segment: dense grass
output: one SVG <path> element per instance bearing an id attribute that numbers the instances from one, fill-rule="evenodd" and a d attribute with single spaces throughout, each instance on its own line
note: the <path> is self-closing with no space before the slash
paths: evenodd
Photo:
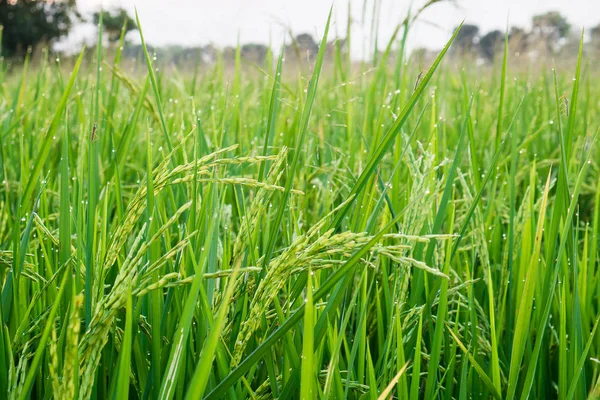
<path id="1" fill-rule="evenodd" d="M 219 64 L 192 75 L 155 67 L 153 56 L 145 54 L 149 75 L 131 74 L 120 68 L 119 51 L 109 57 L 100 49 L 89 63 L 81 56 L 66 77 L 59 61 L 48 60 L 10 72 L 0 65 L 0 258 L 2 290 L 0 313 L 0 392 L 11 398 L 237 398 L 444 398 L 597 398 L 600 394 L 600 335 L 596 332 L 600 303 L 598 251 L 600 188 L 596 139 L 600 122 L 599 79 L 581 55 L 570 71 L 554 71 L 550 65 L 534 65 L 529 72 L 511 70 L 509 54 L 493 68 L 462 67 L 442 61 L 446 48 L 428 70 L 421 73 L 416 61 L 390 57 L 392 45 L 373 62 L 358 69 L 339 48 L 327 55 L 323 45 L 310 71 L 286 67 L 285 61 L 270 54 L 262 71 L 248 67 L 238 55 L 234 72 Z"/>

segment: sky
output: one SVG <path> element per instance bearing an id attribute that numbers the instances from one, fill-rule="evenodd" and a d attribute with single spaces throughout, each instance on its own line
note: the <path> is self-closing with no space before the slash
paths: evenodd
<path id="1" fill-rule="evenodd" d="M 237 42 L 246 43 L 252 42 L 279 45 L 290 28 L 295 34 L 307 32 L 318 38 L 322 35 L 331 1 L 323 0 L 87 0 L 78 0 L 79 8 L 84 14 L 93 12 L 102 6 L 106 9 L 117 6 L 124 7 L 133 14 L 134 7 L 138 9 L 146 41 L 155 45 L 179 44 L 190 46 L 212 43 L 218 46 L 234 46 Z M 453 28 L 465 19 L 467 23 L 476 23 L 483 32 L 495 29 L 505 30 L 507 19 L 511 25 L 528 27 L 532 16 L 550 10 L 560 11 L 578 30 L 582 27 L 589 28 L 600 23 L 600 0 L 455 0 L 457 5 L 446 3 L 438 4 L 425 11 L 409 36 L 409 48 L 426 47 L 434 49 L 442 47 L 451 34 Z M 423 4 L 426 0 L 378 0 L 380 8 L 378 30 L 381 44 L 386 42 L 406 14 L 409 4 L 413 3 L 413 9 Z M 371 20 L 363 21 L 363 7 L 365 0 L 350 0 L 350 9 L 353 16 L 353 56 L 359 58 L 370 51 L 371 37 Z M 345 35 L 349 0 L 334 1 L 334 11 L 331 34 Z M 91 39 L 95 33 L 94 27 L 89 25 L 78 27 L 65 43 L 69 46 Z M 368 14 L 372 14 L 374 0 L 366 0 Z M 137 40 L 136 34 L 132 34 L 131 41 Z"/>

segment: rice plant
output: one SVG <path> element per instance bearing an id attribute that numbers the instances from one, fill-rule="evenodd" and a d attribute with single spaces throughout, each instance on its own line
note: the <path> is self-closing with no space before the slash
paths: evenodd
<path id="1" fill-rule="evenodd" d="M 600 188 L 597 140 L 600 124 L 599 75 L 581 51 L 569 71 L 541 64 L 528 71 L 511 68 L 509 51 L 494 68 L 458 64 L 444 59 L 458 31 L 423 72 L 418 60 L 392 50 L 399 41 L 402 50 L 413 18 L 407 18 L 381 53 L 359 66 L 343 55 L 340 43 L 329 49 L 331 15 L 310 70 L 287 65 L 284 54 L 269 53 L 265 65 L 252 67 L 239 58 L 232 72 L 221 61 L 194 73 L 159 67 L 144 43 L 143 72 L 131 72 L 121 61 L 121 47 L 110 53 L 98 46 L 93 57 L 84 50 L 72 63 L 55 61 L 45 54 L 38 63 L 11 69 L 0 63 L 0 271 L 2 291 L 0 313 L 0 392 L 8 399 L 94 399 L 117 398 L 154 399 L 337 399 L 600 398 L 599 270 Z"/>

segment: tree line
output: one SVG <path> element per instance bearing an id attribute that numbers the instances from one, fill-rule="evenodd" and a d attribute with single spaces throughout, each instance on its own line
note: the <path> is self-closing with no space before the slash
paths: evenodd
<path id="1" fill-rule="evenodd" d="M 75 24 L 85 22 L 92 22 L 97 25 L 100 21 L 100 12 L 96 12 L 87 18 L 80 13 L 77 8 L 76 0 L 0 0 L 0 55 L 8 58 L 21 57 L 41 46 L 50 47 L 59 40 L 67 36 Z M 118 40 L 123 29 L 127 32 L 136 29 L 135 22 L 122 7 L 102 13 L 102 24 L 109 41 L 113 42 Z"/>
<path id="2" fill-rule="evenodd" d="M 41 46 L 51 47 L 54 43 L 67 35 L 75 24 L 87 21 L 98 25 L 100 21 L 100 13 L 96 12 L 90 18 L 82 16 L 77 10 L 76 0 L 0 0 L 0 55 L 4 57 L 23 57 L 28 51 L 32 51 Z M 507 34 L 511 52 L 532 57 L 549 56 L 577 51 L 578 36 L 565 16 L 555 11 L 550 11 L 532 17 L 530 29 L 511 27 Z M 452 52 L 457 57 L 476 57 L 491 63 L 502 48 L 506 33 L 496 29 L 483 34 L 476 24 L 464 24 L 453 45 Z M 161 57 L 175 63 L 183 61 L 212 62 L 220 55 L 226 61 L 235 58 L 236 49 L 231 47 L 220 49 L 210 45 L 194 47 L 171 46 L 154 50 L 161 53 Z M 125 33 L 136 29 L 135 23 L 124 9 L 118 8 L 103 13 L 102 18 L 103 29 L 109 42 L 116 43 L 124 29 Z M 291 43 L 286 46 L 286 57 L 299 60 L 312 59 L 318 51 L 317 41 L 309 33 L 291 36 Z M 264 44 L 256 43 L 240 45 L 240 52 L 242 57 L 256 63 L 263 63 L 269 49 Z M 591 39 L 587 45 L 600 53 L 600 24 L 591 29 Z M 140 56 L 141 46 L 129 44 L 125 50 L 124 56 L 134 58 Z M 416 49 L 416 55 L 431 53 L 424 49 Z M 336 45 L 344 45 L 344 39 L 338 39 Z M 327 45 L 334 46 L 334 41 Z"/>
<path id="3" fill-rule="evenodd" d="M 531 22 L 531 29 L 527 30 L 513 25 L 507 33 L 496 29 L 482 34 L 479 27 L 473 24 L 465 24 L 457 36 L 453 51 L 460 56 L 473 55 L 479 56 L 486 61 L 493 61 L 495 56 L 503 45 L 506 33 L 511 50 L 518 54 L 541 55 L 555 55 L 565 48 L 579 41 L 579 36 L 573 33 L 572 26 L 563 15 L 555 11 L 551 11 L 533 16 Z M 596 37 L 600 32 L 600 24 L 591 31 Z M 596 41 L 600 39 L 595 37 Z"/>

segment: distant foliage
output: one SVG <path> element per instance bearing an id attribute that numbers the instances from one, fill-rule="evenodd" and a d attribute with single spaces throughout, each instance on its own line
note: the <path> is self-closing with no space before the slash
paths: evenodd
<path id="1" fill-rule="evenodd" d="M 553 11 L 537 15 L 532 18 L 533 32 L 540 35 L 557 38 L 559 39 L 567 36 L 570 30 L 571 26 L 567 19 L 558 12 L 554 11 Z"/>
<path id="2" fill-rule="evenodd" d="M 455 44 L 455 48 L 459 53 L 463 54 L 472 51 L 475 47 L 479 34 L 480 30 L 478 26 L 470 24 L 464 24 L 460 30 L 457 36 Z"/>
<path id="3" fill-rule="evenodd" d="M 76 0 L 0 0 L 0 24 L 3 28 L 2 37 L 2 56 L 19 56 L 24 54 L 28 49 L 32 49 L 41 44 L 48 44 L 68 34 L 73 24 L 79 17 L 76 8 Z"/>
<path id="4" fill-rule="evenodd" d="M 593 47 L 597 50 L 600 50 L 600 24 L 598 24 L 598 25 L 592 28 L 591 31 L 591 43 Z"/>
<path id="5" fill-rule="evenodd" d="M 121 8 L 117 8 L 109 11 L 102 11 L 102 23 L 104 32 L 108 35 L 109 41 L 116 42 L 120 39 L 121 31 L 124 29 L 126 33 L 137 29 L 135 22 L 129 15 L 125 9 Z M 96 26 L 100 23 L 100 12 L 95 12 L 93 15 L 93 21 Z"/>
<path id="6" fill-rule="evenodd" d="M 253 62 L 258 64 L 262 64 L 268 52 L 268 47 L 262 44 L 252 43 L 242 45 L 240 50 L 241 56 Z"/>
<path id="7" fill-rule="evenodd" d="M 572 33 L 572 27 L 565 16 L 556 11 L 550 11 L 532 17 L 530 31 L 516 25 L 509 28 L 508 35 L 509 52 L 518 57 L 523 56 L 529 59 L 536 59 L 548 57 L 576 57 L 579 41 L 579 35 Z M 464 24 L 454 44 L 452 53 L 458 57 L 471 56 L 485 62 L 493 62 L 497 53 L 502 51 L 505 31 L 493 30 L 482 34 L 478 25 L 470 24 Z M 590 47 L 597 50 L 600 46 L 600 25 L 592 29 Z M 421 50 L 417 56 L 422 57 Z"/>
<path id="8" fill-rule="evenodd" d="M 532 32 L 537 38 L 539 42 L 544 44 L 549 53 L 553 53 L 557 51 L 560 45 L 560 40 L 566 38 L 570 32 L 571 26 L 567 19 L 558 12 L 553 11 L 538 15 L 537 15 L 532 18 Z"/>
<path id="9" fill-rule="evenodd" d="M 489 32 L 482 36 L 479 42 L 479 47 L 481 54 L 485 59 L 492 62 L 497 51 L 500 47 L 504 36 L 502 32 L 498 30 L 494 30 Z"/>

